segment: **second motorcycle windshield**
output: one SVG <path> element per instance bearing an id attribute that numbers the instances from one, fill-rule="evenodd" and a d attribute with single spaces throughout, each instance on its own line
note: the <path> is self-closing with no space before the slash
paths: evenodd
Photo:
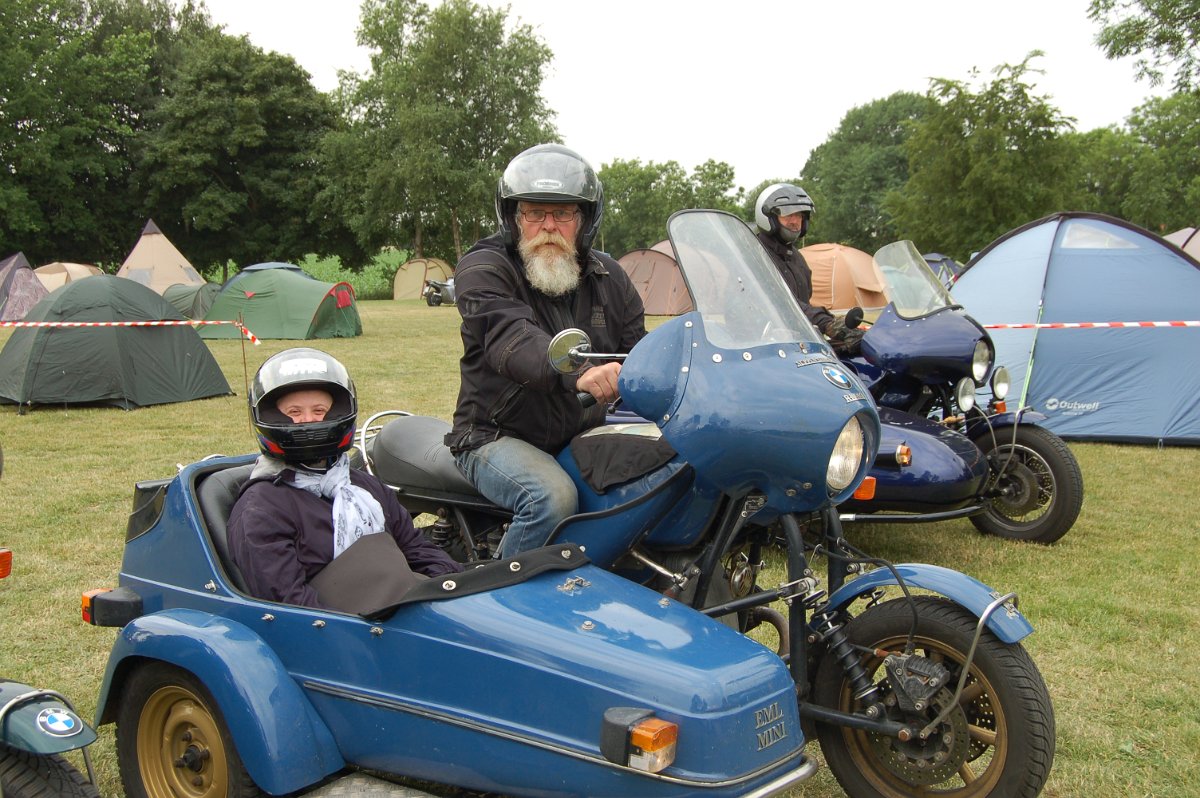
<path id="1" fill-rule="evenodd" d="M 764 248 L 745 222 L 727 213 L 702 210 L 689 210 L 675 213 L 668 222 L 669 235 L 695 308 L 703 316 L 705 332 L 711 344 L 721 348 L 750 348 L 761 344 L 791 342 L 819 342 L 824 340 L 804 316 Z"/>
<path id="2" fill-rule="evenodd" d="M 905 319 L 919 318 L 955 304 L 950 295 L 933 273 L 925 260 L 912 242 L 905 240 L 887 245 L 876 252 L 874 259 L 885 286 L 885 294 L 895 307 L 897 315 Z"/>

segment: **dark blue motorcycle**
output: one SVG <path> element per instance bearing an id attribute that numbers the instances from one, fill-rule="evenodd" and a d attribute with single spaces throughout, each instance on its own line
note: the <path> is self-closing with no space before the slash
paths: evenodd
<path id="1" fill-rule="evenodd" d="M 1033 630 L 1007 595 L 953 570 L 929 565 L 884 563 L 857 549 L 843 536 L 838 505 L 850 499 L 876 457 L 881 426 L 867 389 L 801 314 L 760 244 L 740 219 L 713 211 L 683 211 L 668 222 L 671 241 L 696 309 L 653 329 L 623 360 L 619 389 L 625 406 L 643 422 L 599 426 L 577 437 L 557 458 L 577 483 L 581 513 L 561 523 L 548 543 L 578 545 L 594 564 L 747 633 L 766 623 L 778 632 L 778 654 L 790 671 L 805 736 L 815 733 L 831 770 L 850 796 L 899 798 L 928 792 L 951 796 L 1037 796 L 1049 775 L 1054 749 L 1053 711 L 1044 683 L 1020 641 Z M 363 425 L 360 446 L 370 467 L 413 513 L 427 513 L 426 534 L 462 561 L 488 563 L 510 514 L 481 497 L 457 469 L 441 440 L 449 426 L 438 419 L 403 414 L 382 425 L 383 413 Z M 592 352 L 585 333 L 569 329 L 549 343 L 550 362 L 563 373 L 622 355 Z M 788 569 L 783 585 L 764 584 L 766 553 L 782 542 Z M 780 734 L 770 709 L 763 715 L 761 744 L 768 745 Z M 815 574 L 823 559 L 826 581 Z"/>
<path id="2" fill-rule="evenodd" d="M 911 242 L 903 241 L 885 246 L 874 255 L 876 275 L 889 304 L 874 311 L 861 343 L 861 353 L 842 360 L 867 386 L 878 407 L 882 428 L 880 451 L 870 472 L 876 483 L 874 496 L 869 502 L 852 498 L 843 505 L 843 522 L 912 523 L 967 517 L 982 532 L 1016 540 L 1052 544 L 1072 529 L 1085 496 L 1081 470 L 1072 452 L 1058 436 L 1039 424 L 1047 417 L 1029 408 L 1009 410 L 1005 401 L 1008 389 L 1007 369 L 995 367 L 995 348 L 988 333 L 954 301 Z"/>

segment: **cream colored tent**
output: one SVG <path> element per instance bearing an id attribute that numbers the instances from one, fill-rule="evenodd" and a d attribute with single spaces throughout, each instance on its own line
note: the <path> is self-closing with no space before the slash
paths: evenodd
<path id="1" fill-rule="evenodd" d="M 134 280 L 162 295 L 168 287 L 175 284 L 202 285 L 205 281 L 186 259 L 157 227 L 151 219 L 146 225 L 138 241 L 116 275 Z"/>
<path id="2" fill-rule="evenodd" d="M 669 241 L 662 241 L 648 249 L 635 249 L 622 256 L 618 261 L 642 298 L 646 315 L 679 315 L 693 310 L 692 302 Z"/>
<path id="3" fill-rule="evenodd" d="M 48 291 L 52 291 L 70 282 L 101 274 L 103 272 L 95 265 L 66 262 L 53 262 L 34 269 L 35 274 Z"/>
<path id="4" fill-rule="evenodd" d="M 422 258 L 411 259 L 399 267 L 394 278 L 393 297 L 396 300 L 421 298 L 426 279 L 432 279 L 444 282 L 451 278 L 454 269 L 445 261 L 437 258 Z"/>
<path id="5" fill-rule="evenodd" d="M 1190 255 L 1196 260 L 1200 261 L 1200 231 L 1193 227 L 1188 227 L 1167 235 L 1164 238 L 1179 247 L 1185 252 Z"/>
<path id="6" fill-rule="evenodd" d="M 806 246 L 799 250 L 812 272 L 813 291 L 811 304 L 828 308 L 832 312 L 843 312 L 857 305 L 867 312 L 880 310 L 888 304 L 883 281 L 872 256 L 855 248 L 838 244 L 825 243 Z"/>

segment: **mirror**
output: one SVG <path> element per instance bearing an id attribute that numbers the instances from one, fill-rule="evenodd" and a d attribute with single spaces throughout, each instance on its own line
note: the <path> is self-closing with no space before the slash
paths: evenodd
<path id="1" fill-rule="evenodd" d="M 857 306 L 852 308 L 845 314 L 844 321 L 846 328 L 851 329 L 856 329 L 861 325 L 864 317 L 863 309 Z"/>
<path id="2" fill-rule="evenodd" d="M 590 339 L 586 332 L 576 328 L 568 328 L 556 334 L 551 341 L 547 353 L 550 364 L 558 372 L 564 374 L 576 374 L 586 362 L 586 354 L 590 349 L 591 344 Z"/>

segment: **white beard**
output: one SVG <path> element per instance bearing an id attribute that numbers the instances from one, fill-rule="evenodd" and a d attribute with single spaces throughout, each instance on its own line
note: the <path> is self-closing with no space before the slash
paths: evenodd
<path id="1" fill-rule="evenodd" d="M 580 267 L 576 260 L 574 247 L 559 234 L 548 234 L 543 232 L 531 239 L 519 241 L 518 249 L 525 264 L 526 276 L 533 287 L 545 294 L 556 297 L 563 296 L 575 290 L 580 282 Z M 552 247 L 546 244 L 557 245 Z"/>

